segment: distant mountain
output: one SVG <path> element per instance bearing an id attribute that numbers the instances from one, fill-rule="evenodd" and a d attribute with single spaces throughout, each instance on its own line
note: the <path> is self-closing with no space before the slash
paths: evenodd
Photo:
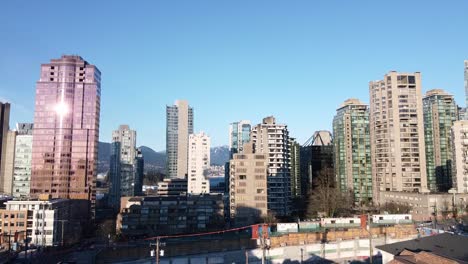
<path id="1" fill-rule="evenodd" d="M 165 168 L 166 164 L 166 153 L 165 151 L 159 152 L 157 152 L 150 148 L 146 146 L 140 146 L 144 159 L 145 165 L 145 169 L 150 169 L 156 170 Z"/>
<path id="2" fill-rule="evenodd" d="M 218 166 L 225 165 L 225 163 L 229 161 L 230 152 L 228 146 L 221 146 L 217 147 L 212 147 L 210 151 L 210 152 L 211 165 L 216 165 Z"/>
<path id="3" fill-rule="evenodd" d="M 145 161 L 145 170 L 149 170 L 164 171 L 166 164 L 166 152 L 164 151 L 157 152 L 149 147 L 145 146 L 141 146 L 142 153 Z M 106 142 L 99 142 L 98 149 L 98 173 L 103 173 L 109 171 L 110 156 L 111 148 L 111 144 Z M 221 146 L 217 147 L 213 147 L 210 152 L 211 158 L 211 165 L 216 165 L 218 166 L 225 165 L 225 163 L 229 161 L 229 150 L 228 146 Z"/>
<path id="4" fill-rule="evenodd" d="M 159 171 L 165 168 L 166 160 L 166 156 L 165 151 L 161 152 L 157 152 L 150 148 L 145 146 L 141 146 L 142 153 L 145 161 L 145 170 L 157 170 Z M 108 171 L 109 169 L 110 162 L 111 144 L 106 142 L 99 142 L 98 149 L 98 173 L 103 173 Z"/>

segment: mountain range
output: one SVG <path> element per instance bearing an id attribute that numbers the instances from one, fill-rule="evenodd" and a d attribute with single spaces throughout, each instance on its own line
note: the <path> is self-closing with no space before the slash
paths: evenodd
<path id="1" fill-rule="evenodd" d="M 153 170 L 154 171 L 160 171 L 164 172 L 166 163 L 166 152 L 162 151 L 158 152 L 149 147 L 145 146 L 140 146 L 145 162 L 145 171 Z M 98 173 L 104 173 L 109 170 L 110 160 L 111 144 L 106 142 L 99 142 L 98 149 Z M 211 159 L 211 166 L 220 166 L 224 164 L 229 161 L 229 147 L 227 146 L 212 147 L 210 151 Z"/>

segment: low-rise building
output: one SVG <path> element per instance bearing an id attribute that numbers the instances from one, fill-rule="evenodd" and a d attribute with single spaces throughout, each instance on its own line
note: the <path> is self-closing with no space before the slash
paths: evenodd
<path id="1" fill-rule="evenodd" d="M 121 202 L 121 209 L 117 219 L 117 232 L 124 236 L 133 237 L 143 237 L 147 236 L 197 232 L 207 230 L 221 228 L 224 224 L 224 211 L 222 194 L 203 194 L 201 195 L 161 196 L 131 197 L 122 197 Z"/>
<path id="2" fill-rule="evenodd" d="M 32 245 L 41 246 L 68 245 L 73 244 L 79 241 L 81 237 L 82 228 L 88 219 L 89 201 L 84 200 L 53 199 L 45 201 L 36 200 L 22 201 L 9 201 L 5 203 L 5 209 L 0 209 L 0 224 L 1 244 L 17 242 L 23 244 L 25 239 L 28 239 Z"/>
<path id="3" fill-rule="evenodd" d="M 451 214 L 454 212 L 462 214 L 468 203 L 468 194 L 452 193 L 423 193 L 401 192 L 380 192 L 380 205 L 382 206 L 388 203 L 402 204 L 411 207 L 411 212 L 413 219 L 418 221 L 423 220 L 430 220 L 433 215 L 441 216 L 445 214 Z"/>
<path id="4" fill-rule="evenodd" d="M 157 191 L 157 195 L 160 196 L 177 196 L 188 193 L 187 192 L 188 186 L 188 184 L 186 179 L 174 178 L 167 178 L 162 181 L 158 182 Z"/>

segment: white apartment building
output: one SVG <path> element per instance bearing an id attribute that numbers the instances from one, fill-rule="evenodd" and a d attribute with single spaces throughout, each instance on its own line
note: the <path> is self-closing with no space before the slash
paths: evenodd
<path id="1" fill-rule="evenodd" d="M 38 200 L 34 201 L 9 201 L 5 203 L 6 208 L 0 211 L 0 233 L 12 234 L 16 233 L 18 237 L 22 237 L 21 241 L 16 241 L 22 243 L 27 237 L 31 245 L 42 246 L 46 246 L 63 245 L 75 243 L 80 240 L 82 224 L 86 221 L 89 201 L 83 200 L 53 199 L 55 200 L 42 201 Z M 11 235 L 9 239 L 14 239 Z"/>
<path id="2" fill-rule="evenodd" d="M 205 177 L 205 172 L 210 166 L 210 137 L 202 132 L 195 134 L 189 134 L 189 143 L 188 166 L 188 194 L 194 194 L 209 193 L 210 191 L 209 180 Z"/>
<path id="3" fill-rule="evenodd" d="M 17 198 L 22 197 L 28 197 L 30 190 L 31 169 L 32 155 L 32 135 L 33 123 L 18 123 L 16 127 L 17 132 L 15 150 L 14 164 L 13 177 L 13 186 L 12 191 L 13 197 Z"/>
<path id="4" fill-rule="evenodd" d="M 468 120 L 464 120 L 460 121 L 456 121 L 452 127 L 452 146 L 453 160 L 452 171 L 453 189 L 458 193 L 468 193 Z"/>

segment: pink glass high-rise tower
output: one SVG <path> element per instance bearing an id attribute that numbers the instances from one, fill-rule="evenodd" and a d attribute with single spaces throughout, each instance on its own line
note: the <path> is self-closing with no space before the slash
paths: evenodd
<path id="1" fill-rule="evenodd" d="M 41 65 L 41 75 L 36 87 L 32 157 L 31 196 L 36 197 L 43 194 L 49 195 L 53 198 L 80 199 L 88 199 L 94 205 L 97 162 L 100 111 L 101 79 L 101 74 L 97 67 L 88 63 L 79 56 L 64 55 L 59 59 L 52 59 L 50 63 Z"/>

